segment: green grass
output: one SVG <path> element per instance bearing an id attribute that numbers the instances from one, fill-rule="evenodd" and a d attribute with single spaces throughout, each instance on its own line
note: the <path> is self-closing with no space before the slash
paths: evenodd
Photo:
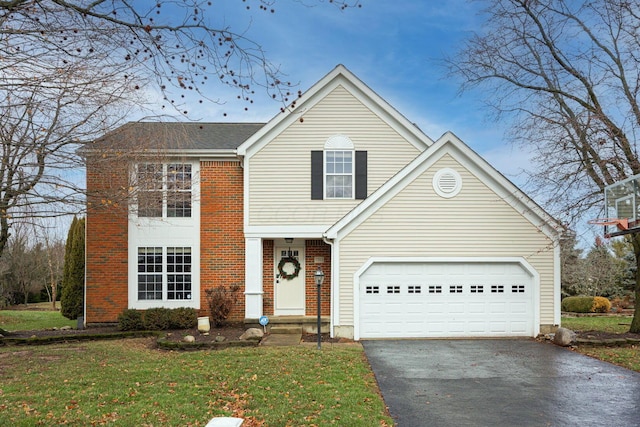
<path id="1" fill-rule="evenodd" d="M 577 317 L 573 318 L 567 317 L 562 317 L 562 326 L 575 331 L 600 331 L 612 333 L 624 333 L 629 331 L 631 321 L 631 317 L 619 316 L 596 316 L 592 317 Z"/>
<path id="2" fill-rule="evenodd" d="M 603 347 L 579 345 L 575 350 L 580 353 L 611 363 L 639 372 L 640 372 L 640 348 L 637 346 L 615 347 Z M 580 317 L 574 318 L 562 317 L 562 326 L 576 331 L 599 331 L 611 333 L 628 333 L 631 322 L 631 317 L 617 316 L 598 316 L 594 317 Z"/>
<path id="3" fill-rule="evenodd" d="M 377 391 L 374 377 L 366 361 L 361 347 L 336 347 L 319 351 L 304 346 L 239 349 L 197 352 L 167 352 L 149 348 L 150 339 L 131 339 L 127 340 L 89 342 L 80 344 L 0 348 L 0 425 L 26 426 L 47 425 L 187 426 L 203 426 L 214 416 L 234 416 L 245 418 L 244 426 L 388 426 L 393 424 Z"/>
<path id="4" fill-rule="evenodd" d="M 39 330 L 65 326 L 77 327 L 77 321 L 67 319 L 58 311 L 30 310 L 0 310 L 0 328 L 10 331 Z"/>
<path id="5" fill-rule="evenodd" d="M 640 349 L 638 346 L 620 347 L 588 347 L 580 346 L 578 349 L 579 352 L 604 361 L 615 364 L 634 371 L 640 372 Z"/>

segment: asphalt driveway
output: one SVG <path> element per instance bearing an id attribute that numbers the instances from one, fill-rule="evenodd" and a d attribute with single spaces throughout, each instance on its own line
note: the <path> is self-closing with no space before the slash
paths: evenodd
<path id="1" fill-rule="evenodd" d="M 446 426 L 640 426 L 640 374 L 569 351 L 551 344 L 527 340 L 381 340 L 363 342 L 365 352 L 374 371 L 385 401 L 398 427 Z"/>

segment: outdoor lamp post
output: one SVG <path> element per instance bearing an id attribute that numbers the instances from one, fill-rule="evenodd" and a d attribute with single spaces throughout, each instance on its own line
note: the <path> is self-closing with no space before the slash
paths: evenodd
<path id="1" fill-rule="evenodd" d="M 319 265 L 314 275 L 314 277 L 317 288 L 317 349 L 320 350 L 321 348 L 321 286 L 323 283 L 325 275 Z"/>

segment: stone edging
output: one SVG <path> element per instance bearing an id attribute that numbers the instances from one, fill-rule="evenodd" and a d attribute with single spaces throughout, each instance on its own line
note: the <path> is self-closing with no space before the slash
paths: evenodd
<path id="1" fill-rule="evenodd" d="M 90 334 L 76 334 L 54 335 L 37 337 L 19 338 L 8 336 L 0 338 L 0 346 L 17 345 L 44 345 L 72 341 L 76 342 L 102 340 L 151 337 L 155 336 L 159 337 L 162 333 L 155 331 L 125 331 L 121 332 L 117 332 Z"/>
<path id="2" fill-rule="evenodd" d="M 157 344 L 158 348 L 169 350 L 177 350 L 184 351 L 212 349 L 213 350 L 236 347 L 255 347 L 259 345 L 259 341 L 234 341 L 212 342 L 195 342 L 191 343 L 183 342 L 169 341 L 166 337 L 164 331 L 124 331 L 120 332 L 116 332 L 89 334 L 76 334 L 54 335 L 38 337 L 20 338 L 8 336 L 0 338 L 0 346 L 13 346 L 43 345 L 68 342 L 77 342 L 134 338 L 157 337 Z"/>
<path id="3" fill-rule="evenodd" d="M 640 338 L 621 338 L 599 339 L 577 338 L 575 345 L 595 346 L 599 346 L 618 347 L 630 345 L 640 345 Z"/>

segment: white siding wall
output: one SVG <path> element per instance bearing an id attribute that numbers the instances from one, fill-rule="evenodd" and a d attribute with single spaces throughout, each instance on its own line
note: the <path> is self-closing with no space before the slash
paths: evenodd
<path id="1" fill-rule="evenodd" d="M 553 242 L 467 170 L 447 155 L 440 160 L 340 242 L 340 270 L 339 274 L 340 326 L 353 325 L 353 274 L 371 257 L 524 257 L 540 274 L 541 324 L 554 324 L 553 290 L 554 286 Z M 462 191 L 452 199 L 443 199 L 435 193 L 432 186 L 433 175 L 444 166 L 454 169 L 462 176 Z"/>
<path id="2" fill-rule="evenodd" d="M 420 152 L 340 85 L 302 116 L 303 122 L 296 121 L 262 149 L 249 159 L 249 226 L 274 225 L 331 225 L 360 202 L 359 200 L 311 200 L 311 150 L 322 150 L 327 139 L 335 134 L 346 134 L 353 142 L 356 150 L 368 150 L 368 195 L 374 191 L 417 156 Z"/>

